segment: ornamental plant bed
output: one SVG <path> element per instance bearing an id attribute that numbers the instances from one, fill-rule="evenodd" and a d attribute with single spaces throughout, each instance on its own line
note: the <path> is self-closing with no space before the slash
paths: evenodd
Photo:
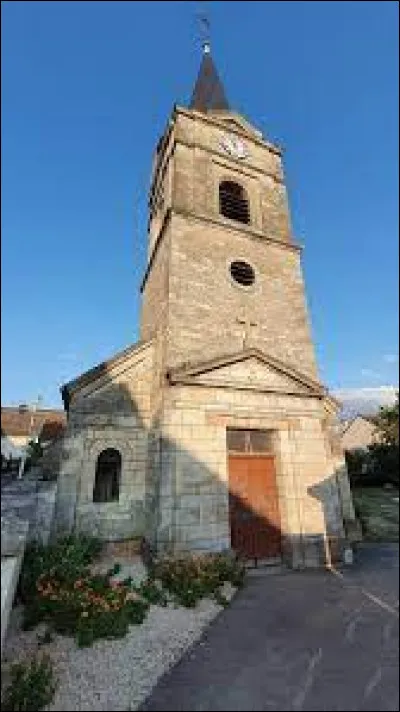
<path id="1" fill-rule="evenodd" d="M 36 585 L 36 594 L 25 609 L 24 624 L 25 630 L 35 626 L 40 622 L 47 622 L 56 633 L 75 635 L 77 644 L 81 647 L 92 644 L 95 639 L 123 637 L 127 633 L 129 625 L 142 623 L 150 605 L 141 595 L 134 590 L 130 581 L 123 582 L 113 581 L 109 574 L 102 576 L 84 576 L 71 583 L 62 582 L 43 573 L 38 579 Z"/>
<path id="2" fill-rule="evenodd" d="M 25 605 L 23 627 L 28 630 L 42 622 L 47 624 L 50 631 L 73 636 L 80 647 L 91 645 L 98 638 L 117 638 L 125 636 L 131 624 L 139 624 L 143 622 L 151 605 L 166 606 L 170 600 L 178 606 L 194 607 L 201 598 L 212 598 L 220 605 L 227 605 L 228 600 L 223 593 L 223 585 L 228 582 L 235 587 L 241 586 L 244 578 L 244 566 L 230 554 L 182 555 L 178 557 L 164 557 L 154 562 L 147 579 L 136 585 L 131 577 L 115 580 L 122 568 L 117 563 L 105 573 L 92 571 L 90 565 L 98 556 L 103 546 L 98 542 L 86 537 L 75 538 L 69 537 L 46 547 L 35 544 L 29 547 L 25 557 L 20 584 L 20 597 Z"/>
<path id="3" fill-rule="evenodd" d="M 89 565 L 100 555 L 104 544 L 95 538 L 85 536 L 75 537 L 69 536 L 60 539 L 49 545 L 34 543 L 29 544 L 26 549 L 17 593 L 20 602 L 29 603 L 37 594 L 37 581 L 41 575 L 47 576 L 67 585 L 71 585 L 88 571 Z"/>
<path id="4" fill-rule="evenodd" d="M 34 544 L 28 547 L 25 557 L 19 585 L 19 597 L 25 605 L 23 626 L 27 630 L 45 621 L 54 632 L 75 636 L 78 646 L 90 645 L 96 638 L 112 638 L 125 636 L 130 624 L 140 623 L 144 620 L 149 604 L 144 591 L 136 591 L 131 579 L 119 582 L 112 579 L 119 571 L 118 565 L 103 575 L 93 575 L 90 571 L 90 565 L 99 555 L 103 546 L 98 540 L 87 537 L 66 537 L 49 546 Z"/>

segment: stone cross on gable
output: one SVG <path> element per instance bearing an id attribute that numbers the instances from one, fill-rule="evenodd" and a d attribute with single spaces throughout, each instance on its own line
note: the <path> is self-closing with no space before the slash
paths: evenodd
<path id="1" fill-rule="evenodd" d="M 243 317 L 237 317 L 236 322 L 243 326 L 242 344 L 242 348 L 244 349 L 249 346 L 249 341 L 252 333 L 252 329 L 258 326 L 258 323 L 247 318 Z"/>

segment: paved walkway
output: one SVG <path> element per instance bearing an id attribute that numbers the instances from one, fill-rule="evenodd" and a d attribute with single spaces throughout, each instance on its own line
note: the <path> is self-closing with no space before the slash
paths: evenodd
<path id="1" fill-rule="evenodd" d="M 379 710 L 397 711 L 399 706 L 398 639 L 398 585 L 399 545 L 363 545 L 359 550 L 354 567 L 341 574 L 326 572 L 290 572 L 278 575 L 252 576 L 228 609 L 223 611 L 201 640 L 159 684 L 140 710 L 148 712 L 174 710 L 187 712 L 205 710 L 227 711 L 302 710 L 348 711 Z"/>

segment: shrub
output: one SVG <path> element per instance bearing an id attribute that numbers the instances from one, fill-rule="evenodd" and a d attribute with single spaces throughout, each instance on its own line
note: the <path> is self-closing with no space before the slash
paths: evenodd
<path id="1" fill-rule="evenodd" d="M 87 575 L 74 581 L 62 581 L 43 573 L 36 582 L 36 594 L 25 607 L 24 628 L 29 629 L 41 622 L 47 622 L 57 633 L 74 635 L 79 646 L 91 645 L 95 639 L 123 637 L 127 632 L 130 623 L 140 623 L 144 620 L 149 604 L 129 585 L 111 580 L 108 574 L 92 576 Z"/>
<path id="2" fill-rule="evenodd" d="M 220 603 L 227 604 L 226 600 L 222 595 L 220 589 L 226 581 L 237 587 L 242 585 L 245 571 L 243 565 L 236 559 L 228 554 L 206 554 L 204 555 L 184 555 L 177 557 L 166 557 L 157 561 L 154 566 L 154 578 L 160 580 L 164 588 L 169 591 L 176 603 L 188 607 L 194 607 L 202 597 L 212 597 Z"/>
<path id="3" fill-rule="evenodd" d="M 89 565 L 102 548 L 101 541 L 88 537 L 67 537 L 49 546 L 33 544 L 27 548 L 20 580 L 20 596 L 25 604 L 23 625 L 25 629 L 33 628 L 40 622 L 46 622 L 51 630 L 63 634 L 74 635 L 79 646 L 89 645 L 97 638 L 123 637 L 131 623 L 141 623 L 144 619 L 150 603 L 140 591 L 136 591 L 130 579 L 120 582 L 114 581 L 112 577 L 119 573 L 121 565 L 117 564 L 104 575 L 91 575 Z"/>
<path id="4" fill-rule="evenodd" d="M 136 589 L 140 596 L 150 604 L 164 606 L 166 606 L 168 602 L 167 596 L 165 592 L 162 587 L 162 583 L 157 581 L 152 578 L 150 578 L 141 583 Z"/>
<path id="5" fill-rule="evenodd" d="M 18 663 L 11 666 L 11 681 L 5 692 L 2 702 L 2 709 L 8 712 L 37 712 L 42 709 L 52 701 L 56 686 L 51 661 L 48 656 L 44 656 L 40 659 L 33 659 L 30 663 L 26 664 Z"/>
<path id="6" fill-rule="evenodd" d="M 349 477 L 351 482 L 355 482 L 363 476 L 366 472 L 369 466 L 369 454 L 367 450 L 361 449 L 356 449 L 354 450 L 346 451 L 345 454 L 346 463 Z"/>
<path id="7" fill-rule="evenodd" d="M 379 484 L 384 484 L 389 482 L 399 487 L 399 446 L 394 444 L 384 443 L 375 443 L 368 448 L 369 452 L 370 466 L 371 470 Z"/>
<path id="8" fill-rule="evenodd" d="M 85 536 L 75 537 L 70 536 L 61 539 L 50 545 L 44 545 L 36 543 L 29 544 L 26 549 L 18 588 L 18 592 L 22 602 L 28 603 L 37 594 L 36 583 L 40 575 L 46 575 L 64 583 L 72 583 L 86 573 L 89 565 L 102 549 L 102 542 L 92 537 Z"/>
<path id="9" fill-rule="evenodd" d="M 384 443 L 373 443 L 365 450 L 358 450 L 348 451 L 345 453 L 348 472 L 351 485 L 354 486 L 379 487 L 389 482 L 398 487 L 399 485 L 399 449 L 396 445 Z"/>

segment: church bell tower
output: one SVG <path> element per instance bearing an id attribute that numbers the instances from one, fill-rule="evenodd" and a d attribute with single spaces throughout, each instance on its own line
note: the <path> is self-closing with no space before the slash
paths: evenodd
<path id="1" fill-rule="evenodd" d="M 205 44 L 201 65 L 189 107 L 175 107 L 155 154 L 149 199 L 148 263 L 142 286 L 143 300 L 141 334 L 143 340 L 157 336 L 166 370 L 203 357 L 216 357 L 233 353 L 250 346 L 257 348 L 317 380 L 317 373 L 306 307 L 300 260 L 300 248 L 293 239 L 283 173 L 281 149 L 263 137 L 262 133 L 230 107 L 211 55 L 209 45 Z"/>
<path id="2" fill-rule="evenodd" d="M 298 244 L 293 239 L 280 149 L 230 106 L 206 42 L 189 107 L 175 107 L 155 153 L 149 200 L 148 262 L 142 285 L 141 340 L 154 343 L 153 414 L 153 439 L 159 442 L 158 460 L 149 467 L 153 473 L 155 524 L 153 539 L 158 549 L 210 550 L 231 548 L 257 560 L 284 560 L 292 566 L 318 565 L 340 558 L 345 545 L 344 512 L 353 515 L 347 477 L 340 452 L 333 452 L 329 429 L 338 407 L 319 381 L 307 311 Z"/>

